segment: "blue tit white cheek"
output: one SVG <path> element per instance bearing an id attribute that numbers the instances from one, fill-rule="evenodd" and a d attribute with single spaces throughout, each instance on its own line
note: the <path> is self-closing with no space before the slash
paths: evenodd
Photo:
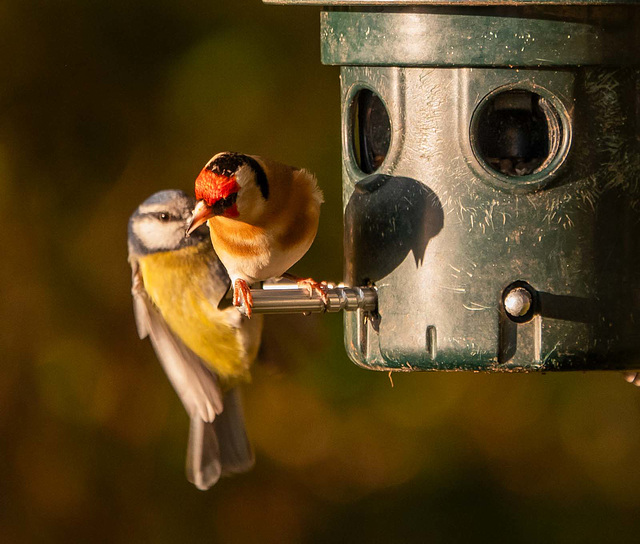
<path id="1" fill-rule="evenodd" d="M 184 226 L 179 222 L 162 223 L 152 216 L 141 218 L 133 224 L 133 232 L 148 250 L 151 252 L 171 249 L 179 247 L 185 235 Z"/>

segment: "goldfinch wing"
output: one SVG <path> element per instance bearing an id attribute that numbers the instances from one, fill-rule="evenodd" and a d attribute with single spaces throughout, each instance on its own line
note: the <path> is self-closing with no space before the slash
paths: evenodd
<path id="1" fill-rule="evenodd" d="M 134 303 L 134 311 L 139 337 L 143 338 L 149 336 L 157 356 L 175 390 L 191 418 L 198 417 L 206 422 L 211 422 L 223 411 L 222 395 L 215 374 L 209 370 L 203 361 L 188 348 L 182 342 L 171 330 L 162 316 L 155 306 L 146 292 L 139 267 L 136 262 L 132 260 L 132 292 Z"/>

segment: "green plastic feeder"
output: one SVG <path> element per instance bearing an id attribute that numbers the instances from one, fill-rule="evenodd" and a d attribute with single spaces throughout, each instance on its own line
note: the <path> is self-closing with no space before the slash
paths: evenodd
<path id="1" fill-rule="evenodd" d="M 322 62 L 341 66 L 343 191 L 345 228 L 345 284 L 377 287 L 378 311 L 345 313 L 345 342 L 350 358 L 362 367 L 379 370 L 555 371 L 640 368 L 640 30 L 640 3 L 631 0 L 567 1 L 362 1 L 266 0 L 273 4 L 321 4 Z"/>

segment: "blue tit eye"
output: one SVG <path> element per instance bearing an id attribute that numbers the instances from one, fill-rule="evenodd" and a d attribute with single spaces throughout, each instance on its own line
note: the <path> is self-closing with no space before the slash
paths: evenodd
<path id="1" fill-rule="evenodd" d="M 162 222 L 166 222 L 170 221 L 171 217 L 170 214 L 169 214 L 165 212 L 161 212 L 156 215 L 157 219 L 161 221 Z"/>

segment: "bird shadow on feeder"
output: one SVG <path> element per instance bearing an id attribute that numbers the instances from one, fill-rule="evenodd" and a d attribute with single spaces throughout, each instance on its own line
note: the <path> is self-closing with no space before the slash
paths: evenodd
<path id="1" fill-rule="evenodd" d="M 377 174 L 366 177 L 356 185 L 345 210 L 345 235 L 346 281 L 352 285 L 364 285 L 378 281 L 393 272 L 404 260 L 411 251 L 417 268 L 422 265 L 428 244 L 443 228 L 444 214 L 440 200 L 432 190 L 417 180 L 406 177 Z"/>

